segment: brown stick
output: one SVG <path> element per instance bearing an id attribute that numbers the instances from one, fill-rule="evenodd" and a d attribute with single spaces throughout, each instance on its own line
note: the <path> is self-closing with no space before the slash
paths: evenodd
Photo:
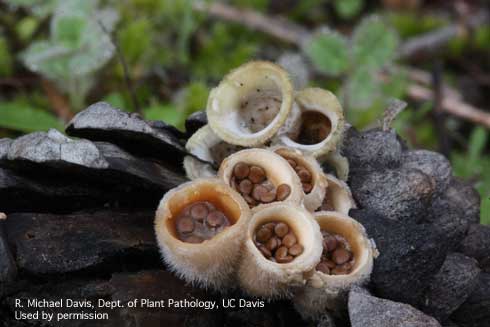
<path id="1" fill-rule="evenodd" d="M 272 36 L 282 41 L 298 45 L 310 34 L 309 31 L 296 24 L 279 17 L 270 17 L 252 10 L 242 9 L 238 9 L 220 2 L 205 3 L 204 1 L 194 1 L 193 6 L 194 10 L 205 13 L 211 16 L 243 25 L 253 30 L 256 30 Z"/>
<path id="2" fill-rule="evenodd" d="M 277 38 L 285 42 L 293 44 L 300 47 L 305 40 L 310 37 L 311 33 L 295 23 L 275 17 L 269 17 L 259 13 L 249 10 L 240 10 L 222 3 L 215 2 L 207 4 L 202 1 L 195 1 L 193 5 L 194 10 L 206 13 L 212 16 L 223 20 L 237 23 L 254 30 L 259 31 Z M 484 126 L 490 128 L 489 115 L 485 112 L 462 101 L 459 92 L 445 87 L 445 91 L 449 90 L 449 92 L 444 92 L 445 98 L 441 104 L 441 108 L 448 113 Z M 462 28 L 460 25 L 455 24 L 445 28 L 438 30 L 408 41 L 401 48 L 399 58 L 406 58 L 427 49 L 427 45 L 431 42 L 435 42 L 439 48 L 458 35 Z M 408 95 L 412 99 L 417 100 L 429 101 L 433 99 L 432 91 L 418 84 L 431 84 L 431 79 L 430 74 L 414 69 L 409 69 L 409 78 L 415 83 L 409 86 Z M 468 20 L 466 26 L 473 28 L 480 26 L 488 20 L 488 15 L 485 13 L 478 14 Z"/>
<path id="3" fill-rule="evenodd" d="M 43 79 L 41 83 L 43 89 L 47 96 L 53 110 L 56 114 L 56 116 L 60 118 L 63 122 L 67 123 L 74 115 L 70 108 L 69 102 L 66 98 L 57 88 L 53 83 L 47 80 Z"/>

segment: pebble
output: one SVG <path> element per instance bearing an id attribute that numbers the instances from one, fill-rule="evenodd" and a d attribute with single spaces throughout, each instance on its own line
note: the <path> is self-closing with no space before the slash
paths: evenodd
<path id="1" fill-rule="evenodd" d="M 255 243 L 261 253 L 268 259 L 280 263 L 287 263 L 293 261 L 295 257 L 301 255 L 304 251 L 304 247 L 298 243 L 297 237 L 287 224 L 283 222 L 270 222 L 264 224 L 257 229 L 255 233 Z"/>

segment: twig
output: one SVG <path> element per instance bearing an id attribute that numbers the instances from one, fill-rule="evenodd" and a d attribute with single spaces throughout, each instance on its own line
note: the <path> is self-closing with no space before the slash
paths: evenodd
<path id="1" fill-rule="evenodd" d="M 301 47 L 303 42 L 311 36 L 311 33 L 295 23 L 274 17 L 269 17 L 259 13 L 249 10 L 240 10 L 225 4 L 214 2 L 207 4 L 202 1 L 195 1 L 193 5 L 194 10 L 206 13 L 214 17 L 228 21 L 241 24 L 251 29 L 259 31 L 277 38 L 282 41 Z M 408 41 L 400 47 L 399 58 L 406 59 L 417 54 L 421 51 L 427 49 L 428 45 L 433 43 L 437 44 L 437 48 L 441 47 L 453 38 L 458 35 L 460 31 L 465 29 L 460 25 L 456 24 L 431 32 Z M 444 92 L 445 96 L 441 104 L 441 108 L 448 113 L 484 126 L 490 129 L 490 115 L 464 102 L 460 96 L 458 91 Z M 421 80 L 426 84 L 430 84 L 430 76 L 413 69 L 409 69 L 409 78 L 415 83 L 409 86 L 408 95 L 412 99 L 417 100 L 429 101 L 433 99 L 432 91 L 420 85 Z M 479 13 L 467 21 L 465 27 L 473 28 L 483 25 L 488 19 L 488 13 Z"/>
<path id="2" fill-rule="evenodd" d="M 141 109 L 134 88 L 133 84 L 127 64 L 123 53 L 120 47 L 118 40 L 116 36 L 111 34 L 102 23 L 98 21 L 99 26 L 100 26 L 104 33 L 108 36 L 115 47 L 117 57 L 123 68 L 123 72 L 125 83 L 133 105 L 133 110 L 141 115 Z"/>
<path id="3" fill-rule="evenodd" d="M 453 24 L 422 35 L 414 37 L 403 43 L 400 48 L 399 55 L 402 58 L 411 58 L 426 53 L 433 52 L 439 50 L 451 40 L 456 37 L 467 34 L 469 30 L 474 29 L 488 22 L 489 17 L 487 12 L 483 11 L 475 14 L 466 21 L 465 25 L 459 24 Z"/>
<path id="4" fill-rule="evenodd" d="M 307 30 L 298 25 L 279 17 L 270 17 L 252 10 L 244 9 L 238 9 L 220 2 L 213 2 L 207 3 L 204 1 L 194 1 L 193 6 L 194 10 L 205 13 L 211 16 L 243 25 L 250 29 L 259 31 L 272 36 L 282 41 L 298 45 L 311 34 Z"/>
<path id="5" fill-rule="evenodd" d="M 53 83 L 49 81 L 44 79 L 41 83 L 43 89 L 46 94 L 51 105 L 53 110 L 56 114 L 63 122 L 67 123 L 74 115 L 70 108 L 70 105 L 67 99 L 61 94 Z"/>
<path id="6" fill-rule="evenodd" d="M 490 114 L 480 110 L 458 99 L 451 97 L 445 97 L 442 101 L 441 107 L 447 112 L 451 114 L 483 126 L 490 129 Z M 413 84 L 408 87 L 408 96 L 413 99 L 417 101 L 431 101 L 433 98 L 433 92 L 428 88 L 415 84 Z"/>

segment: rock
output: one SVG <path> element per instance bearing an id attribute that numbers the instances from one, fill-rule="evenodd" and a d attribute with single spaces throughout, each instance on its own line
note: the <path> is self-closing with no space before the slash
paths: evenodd
<path id="1" fill-rule="evenodd" d="M 468 218 L 463 212 L 462 208 L 456 206 L 455 203 L 451 202 L 445 194 L 435 198 L 432 202 L 428 212 L 427 218 L 431 225 L 442 233 L 445 233 L 452 241 L 451 251 L 459 251 L 460 245 L 468 230 L 469 225 Z"/>
<path id="2" fill-rule="evenodd" d="M 480 221 L 480 203 L 481 199 L 479 193 L 472 185 L 461 180 L 453 177 L 445 193 L 446 197 L 450 203 L 457 207 L 461 209 L 466 220 L 470 223 L 478 224 Z"/>
<path id="3" fill-rule="evenodd" d="M 486 327 L 490 326 L 490 273 L 481 273 L 474 291 L 460 307 L 455 311 L 450 319 L 462 327 Z"/>
<path id="4" fill-rule="evenodd" d="M 368 171 L 352 174 L 350 182 L 352 193 L 359 207 L 374 211 L 387 218 L 404 222 L 415 223 L 420 222 L 425 216 L 431 200 L 434 190 L 434 185 L 431 180 L 431 178 L 418 169 L 404 168 L 397 169 L 381 169 L 374 171 Z"/>
<path id="5" fill-rule="evenodd" d="M 38 132 L 25 135 L 13 141 L 9 146 L 6 159 L 2 160 L 0 164 L 17 171 L 56 180 L 89 183 L 94 187 L 110 187 L 114 191 L 128 192 L 132 188 L 138 191 L 145 190 L 149 191 L 160 192 L 159 197 L 165 191 L 186 181 L 180 170 L 151 161 L 135 157 L 112 144 L 100 142 L 93 142 L 81 139 L 70 139 L 54 129 L 47 132 Z"/>
<path id="6" fill-rule="evenodd" d="M 185 124 L 186 134 L 188 138 L 193 135 L 196 131 L 208 123 L 207 116 L 205 111 L 199 111 L 193 113 L 186 118 Z"/>
<path id="7" fill-rule="evenodd" d="M 161 159 L 167 162 L 171 161 L 175 163 L 180 163 L 184 154 L 184 149 L 179 140 L 183 135 L 174 128 L 162 122 L 150 122 L 143 119 L 137 114 L 125 112 L 115 108 L 107 103 L 99 102 L 90 106 L 76 115 L 68 124 L 66 130 L 67 134 L 78 137 L 85 138 L 95 141 L 109 142 L 117 145 L 132 153 L 139 154 L 149 157 Z"/>
<path id="8" fill-rule="evenodd" d="M 471 224 L 469 228 L 468 232 L 461 244 L 460 251 L 466 255 L 473 258 L 477 259 L 481 267 L 485 272 L 490 273 L 490 225 Z"/>
<path id="9" fill-rule="evenodd" d="M 349 293 L 348 306 L 350 320 L 353 327 L 440 327 L 441 325 L 433 318 L 416 309 L 408 304 L 400 303 L 378 298 L 373 296 L 357 292 L 353 290 Z"/>
<path id="10" fill-rule="evenodd" d="M 403 167 L 422 170 L 422 172 L 432 178 L 435 184 L 435 193 L 440 194 L 444 193 L 447 189 L 452 179 L 452 170 L 450 162 L 441 154 L 436 152 L 425 150 L 411 150 L 403 153 L 401 160 Z"/>
<path id="11" fill-rule="evenodd" d="M 109 267 L 113 271 L 122 267 L 126 269 L 130 267 L 143 268 L 148 265 L 153 267 L 161 265 L 154 235 L 153 224 L 154 212 L 131 212 L 99 211 L 61 215 L 24 213 L 10 214 L 6 222 L 6 230 L 10 244 L 14 250 L 17 264 L 19 269 L 30 274 L 58 274 L 70 272 L 96 270 L 100 272 Z"/>
<path id="12" fill-rule="evenodd" d="M 447 256 L 445 261 L 439 272 L 434 277 L 424 297 L 424 307 L 423 311 L 438 319 L 441 322 L 446 320 L 468 297 L 474 290 L 477 283 L 480 272 L 477 261 L 462 254 L 458 253 L 452 253 Z"/>
<path id="13" fill-rule="evenodd" d="M 376 295 L 385 298 L 395 301 L 407 303 L 417 307 L 420 306 L 420 300 L 432 279 L 439 271 L 446 257 L 451 240 L 432 226 L 428 224 L 413 225 L 391 220 L 383 217 L 378 214 L 362 210 L 354 209 L 350 211 L 350 216 L 359 221 L 366 229 L 368 236 L 374 240 L 380 254 L 375 260 L 371 280 Z"/>
<path id="14" fill-rule="evenodd" d="M 8 138 L 4 138 L 0 139 L 0 160 L 5 160 L 8 153 L 8 149 L 9 149 L 12 142 L 12 140 Z"/>
<path id="15" fill-rule="evenodd" d="M 17 268 L 8 243 L 6 233 L 4 232 L 4 228 L 5 220 L 7 219 L 3 213 L 0 213 L 0 231 L 0 296 L 2 296 L 4 292 L 4 284 L 10 282 L 14 280 L 17 273 Z"/>
<path id="16" fill-rule="evenodd" d="M 341 149 L 342 154 L 348 158 L 351 172 L 367 170 L 382 170 L 382 168 L 395 168 L 399 166 L 403 147 L 396 134 L 393 130 L 385 132 L 380 129 L 373 129 L 363 132 L 359 132 L 353 128 L 349 128 L 346 132 Z"/>
<path id="17" fill-rule="evenodd" d="M 128 192 L 116 192 L 109 188 L 96 187 L 87 182 L 67 179 L 63 179 L 43 178 L 43 176 L 23 176 L 11 170 L 0 168 L 0 208 L 6 212 L 46 212 L 57 213 L 72 212 L 78 210 L 93 208 L 98 208 L 106 206 L 113 207 L 126 208 L 130 207 L 135 208 L 154 207 L 161 197 L 149 192 L 140 192 L 136 193 Z"/>

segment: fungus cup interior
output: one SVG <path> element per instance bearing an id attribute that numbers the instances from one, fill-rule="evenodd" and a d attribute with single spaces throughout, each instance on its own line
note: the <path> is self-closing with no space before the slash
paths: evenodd
<path id="1" fill-rule="evenodd" d="M 310 173 L 312 178 L 311 181 L 312 185 L 315 185 L 317 181 L 317 177 L 310 168 L 310 165 L 302 156 L 296 155 L 291 154 L 288 150 L 284 149 L 277 149 L 275 152 L 285 159 L 290 159 L 296 162 L 300 165 L 307 169 Z"/>
<path id="2" fill-rule="evenodd" d="M 179 239 L 177 234 L 176 223 L 176 219 L 185 207 L 199 201 L 207 201 L 212 204 L 228 218 L 230 224 L 228 227 L 232 226 L 240 220 L 241 212 L 240 207 L 236 200 L 232 198 L 232 196 L 215 184 L 203 184 L 188 188 L 174 194 L 168 201 L 168 206 L 170 213 L 166 222 L 168 231 L 174 238 Z"/>
<path id="3" fill-rule="evenodd" d="M 290 135 L 290 138 L 294 141 L 299 144 L 308 145 L 312 145 L 320 143 L 326 139 L 327 139 L 331 132 L 332 128 L 332 122 L 330 118 L 322 113 L 318 111 L 310 110 L 304 110 L 301 115 L 301 120 L 299 133 L 296 135 Z"/>
<path id="4" fill-rule="evenodd" d="M 213 108 L 221 108 L 223 116 L 223 120 L 226 124 L 228 129 L 244 136 L 252 134 L 258 135 L 276 120 L 280 118 L 278 114 L 283 106 L 283 96 L 281 85 L 285 81 L 281 81 L 275 72 L 263 66 L 260 70 L 256 67 L 248 67 L 233 73 L 226 79 L 227 83 L 222 83 L 216 90 L 216 96 L 214 101 L 221 101 L 213 103 Z"/>
<path id="5" fill-rule="evenodd" d="M 351 248 L 352 253 L 355 260 L 354 264 L 350 273 L 351 274 L 357 270 L 361 262 L 363 261 L 361 257 L 363 254 L 363 245 L 357 231 L 352 222 L 346 219 L 341 219 L 337 217 L 331 216 L 317 216 L 316 219 L 322 231 L 326 231 L 331 234 L 337 234 L 344 237 L 348 242 Z"/>

